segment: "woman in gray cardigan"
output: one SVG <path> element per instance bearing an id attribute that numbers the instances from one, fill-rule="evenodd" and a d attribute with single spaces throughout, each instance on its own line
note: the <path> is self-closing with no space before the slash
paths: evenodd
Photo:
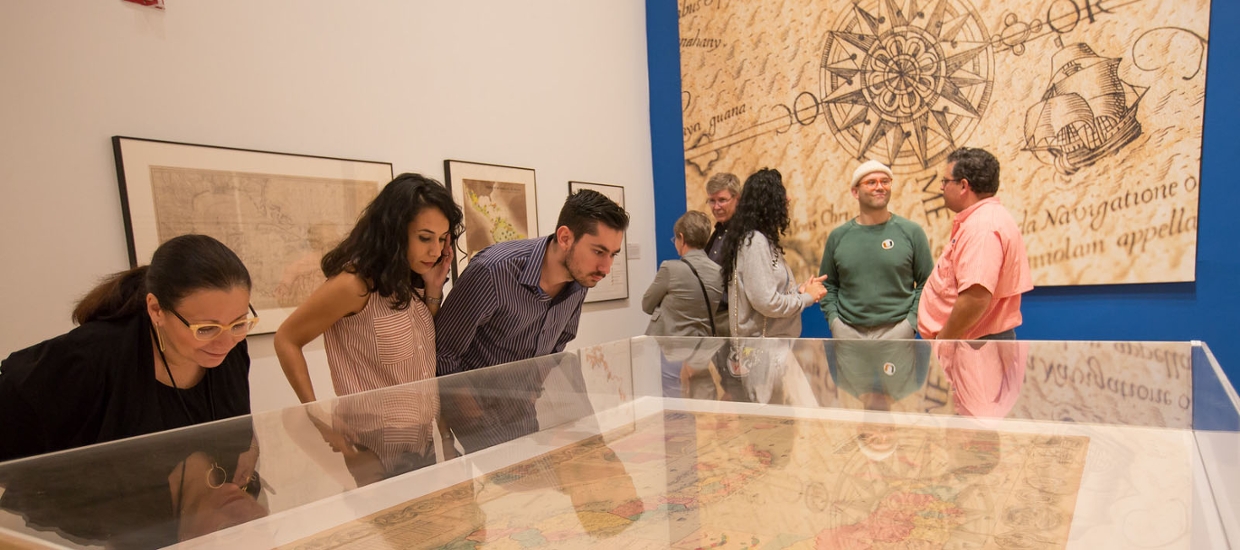
<path id="1" fill-rule="evenodd" d="M 784 259 L 780 238 L 789 225 L 786 193 L 780 173 L 773 169 L 762 169 L 750 176 L 744 186 L 724 244 L 723 259 L 723 275 L 729 298 L 729 314 L 732 337 L 759 337 L 798 338 L 801 331 L 800 311 L 822 300 L 827 291 L 823 283 L 827 276 L 813 277 L 798 284 Z"/>
<path id="2" fill-rule="evenodd" d="M 744 186 L 723 247 L 723 276 L 729 299 L 730 330 L 734 338 L 799 338 L 801 330 L 801 311 L 818 302 L 828 293 L 823 283 L 827 276 L 813 277 L 798 284 L 784 259 L 780 238 L 789 225 L 786 193 L 779 171 L 764 168 L 749 177 Z M 745 378 L 745 387 L 750 400 L 761 403 L 784 403 L 816 407 L 816 398 L 791 350 L 790 341 L 765 340 L 741 340 L 733 344 L 734 357 L 728 369 Z"/>

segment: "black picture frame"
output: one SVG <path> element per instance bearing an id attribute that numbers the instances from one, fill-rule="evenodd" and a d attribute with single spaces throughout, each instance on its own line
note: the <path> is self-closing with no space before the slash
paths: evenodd
<path id="1" fill-rule="evenodd" d="M 317 265 L 322 255 L 350 232 L 360 212 L 393 177 L 392 163 L 256 150 L 113 135 L 112 140 L 130 266 L 148 263 L 155 249 L 166 240 L 188 232 L 213 236 L 235 251 L 249 269 L 252 281 L 251 300 L 261 320 L 251 333 L 271 333 L 324 279 Z"/>

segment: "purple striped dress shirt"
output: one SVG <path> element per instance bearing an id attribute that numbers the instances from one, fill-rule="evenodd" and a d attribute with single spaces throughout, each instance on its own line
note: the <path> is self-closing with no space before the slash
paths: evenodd
<path id="1" fill-rule="evenodd" d="M 587 289 L 572 281 L 554 298 L 547 295 L 539 286 L 542 264 L 552 236 L 497 243 L 479 252 L 456 281 L 435 318 L 437 358 L 437 374 L 441 376 L 560 352 L 576 335 L 582 306 Z"/>

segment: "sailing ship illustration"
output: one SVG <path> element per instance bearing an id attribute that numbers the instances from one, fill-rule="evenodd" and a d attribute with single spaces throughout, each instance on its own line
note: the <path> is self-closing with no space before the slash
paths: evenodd
<path id="1" fill-rule="evenodd" d="M 1075 43 L 1063 48 L 1052 56 L 1053 74 L 1040 102 L 1027 111 L 1025 123 L 1026 148 L 1040 161 L 1051 166 L 1064 175 L 1070 175 L 1097 162 L 1102 157 L 1113 154 L 1141 135 L 1141 126 L 1136 117 L 1138 106 L 1148 88 L 1135 86 L 1121 80 L 1118 75 L 1119 58 L 1099 57 L 1087 44 Z"/>

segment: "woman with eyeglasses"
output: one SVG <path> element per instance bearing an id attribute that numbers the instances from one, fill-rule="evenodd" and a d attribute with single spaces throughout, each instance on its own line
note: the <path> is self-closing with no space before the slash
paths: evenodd
<path id="1" fill-rule="evenodd" d="M 65 334 L 11 354 L 0 365 L 0 460 L 14 459 L 249 414 L 249 357 L 244 337 L 257 322 L 249 305 L 251 285 L 249 273 L 236 254 L 216 239 L 202 235 L 183 235 L 166 241 L 155 251 L 150 264 L 112 275 L 87 294 L 75 308 L 72 318 L 79 326 Z"/>

